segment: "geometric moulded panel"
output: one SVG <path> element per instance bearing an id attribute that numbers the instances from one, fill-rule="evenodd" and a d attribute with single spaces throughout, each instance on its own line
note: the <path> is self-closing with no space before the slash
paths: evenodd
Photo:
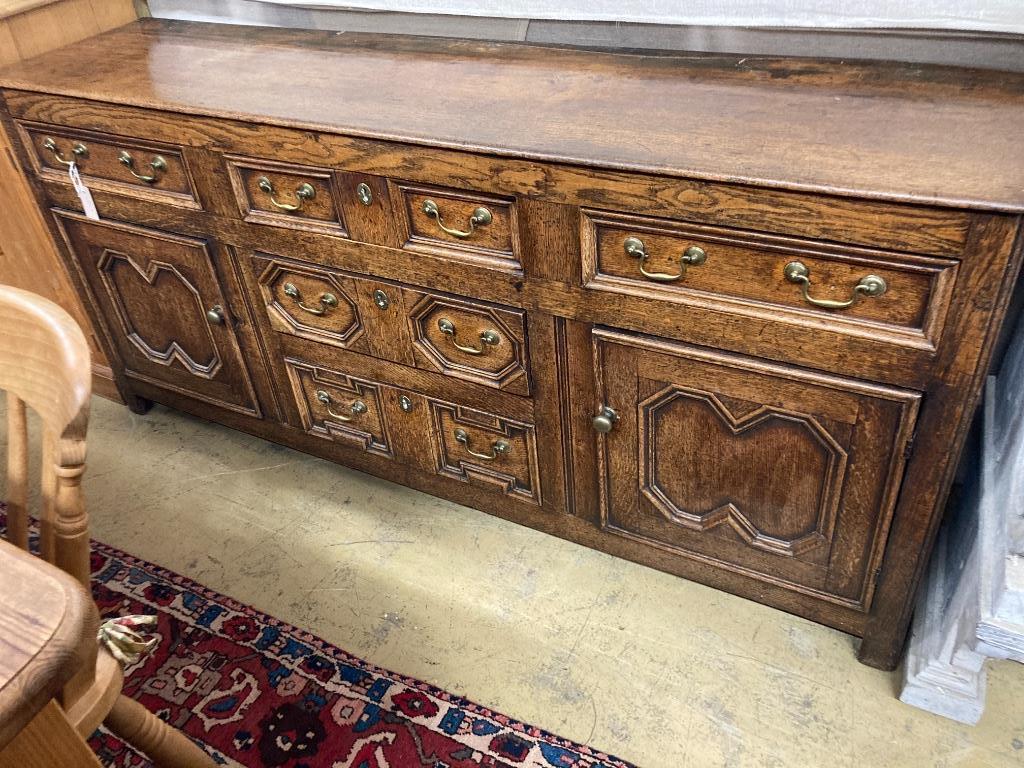
<path id="1" fill-rule="evenodd" d="M 198 289 L 174 264 L 152 259 L 144 269 L 135 258 L 106 247 L 97 261 L 98 272 L 107 292 L 107 296 L 127 339 L 151 362 L 166 366 L 177 362 L 188 372 L 201 378 L 212 379 L 221 367 L 222 361 L 210 326 L 205 317 L 206 310 Z M 194 314 L 194 323 L 183 320 Z"/>
<path id="2" fill-rule="evenodd" d="M 745 404 L 753 408 L 739 415 L 713 393 L 670 385 L 639 403 L 640 481 L 642 494 L 668 521 L 695 531 L 709 531 L 725 525 L 753 548 L 785 556 L 811 556 L 815 561 L 827 556 L 833 534 L 848 454 L 813 416 L 761 405 Z"/>

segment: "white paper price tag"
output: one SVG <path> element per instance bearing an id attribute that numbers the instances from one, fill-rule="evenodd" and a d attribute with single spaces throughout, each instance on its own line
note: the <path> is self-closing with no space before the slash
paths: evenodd
<path id="1" fill-rule="evenodd" d="M 99 220 L 97 209 L 90 191 L 81 178 L 76 163 L 72 162 L 68 170 L 70 179 L 82 205 L 85 215 L 90 219 L 95 220 Z"/>

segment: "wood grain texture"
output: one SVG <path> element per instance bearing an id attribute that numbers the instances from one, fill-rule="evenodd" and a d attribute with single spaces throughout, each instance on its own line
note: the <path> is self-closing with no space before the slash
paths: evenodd
<path id="1" fill-rule="evenodd" d="M 0 625 L 4 639 L 4 651 L 0 656 L 0 750 L 10 742 L 61 689 L 82 662 L 91 645 L 95 648 L 95 611 L 90 598 L 75 578 L 3 541 L 0 541 Z"/>
<path id="2" fill-rule="evenodd" d="M 92 331 L 89 318 L 67 276 L 55 246 L 32 200 L 32 194 L 21 171 L 11 157 L 4 132 L 0 129 L 0 206 L 6 213 L 0 220 L 0 282 L 33 291 L 54 300 L 69 311 L 86 333 L 92 351 L 97 389 L 106 396 L 120 399 L 113 385 L 108 363 Z M 13 0 L 0 7 L 0 65 L 14 63 L 135 20 L 136 14 L 132 0 Z"/>
<path id="3" fill-rule="evenodd" d="M 1024 172 L 1010 147 L 1024 111 L 1024 77 L 1014 74 L 888 63 L 849 63 L 725 55 L 600 53 L 538 46 L 245 28 L 148 19 L 53 53 L 44 67 L 13 66 L 0 77 L 2 85 L 132 105 L 249 120 L 529 158 L 885 199 L 943 203 L 989 209 L 1024 210 Z M 303 72 L 302 90 L 276 74 Z M 643 116 L 643 140 L 637 141 L 637 116 Z M 818 161 L 806 163 L 807 152 L 815 152 Z M 83 59 L 98 65 L 83 69 Z"/>
<path id="4" fill-rule="evenodd" d="M 51 700 L 35 718 L 4 748 L 0 749 L 0 768 L 51 768 L 58 765 L 64 768 L 102 768 L 101 764 L 84 739 L 76 730 L 67 715 L 55 701 Z"/>
<path id="5" fill-rule="evenodd" d="M 457 185 L 465 189 L 592 207 L 682 218 L 697 222 L 733 226 L 940 255 L 961 254 L 970 220 L 964 211 L 802 193 L 647 174 L 640 174 L 484 155 L 447 149 L 419 147 L 332 134 L 316 134 L 277 126 L 195 116 L 184 122 L 180 114 L 6 89 L 3 94 L 12 115 L 25 120 L 78 127 L 240 153 L 252 152 L 254 146 L 274 147 L 271 153 L 278 160 L 314 165 L 323 165 L 430 184 Z"/>
<path id="6" fill-rule="evenodd" d="M 106 718 L 162 767 L 212 765 L 198 747 L 141 707 L 118 703 L 123 678 L 120 666 L 98 643 L 99 614 L 87 591 L 90 587 L 88 516 L 82 495 L 91 376 L 88 347 L 80 327 L 61 308 L 36 294 L 0 285 L 0 387 L 11 399 L 8 423 L 13 432 L 10 471 L 15 501 L 14 542 L 27 547 L 23 510 L 27 472 L 24 407 L 29 406 L 40 418 L 43 434 L 41 488 L 40 552 L 56 569 L 7 543 L 0 543 L 0 630 L 4 639 L 4 653 L 0 655 L 0 749 L 56 695 L 61 703 L 60 717 L 47 717 L 28 726 L 28 733 L 7 752 L 0 753 L 0 762 L 15 758 L 52 732 L 52 741 L 39 748 L 44 755 L 60 747 L 59 764 L 82 764 L 84 741 Z"/>
<path id="7" fill-rule="evenodd" d="M 917 584 L 1020 267 L 1020 166 L 1009 161 L 1009 120 L 1021 112 L 1021 78 L 945 68 L 714 56 L 602 54 L 576 50 L 146 22 L 45 57 L 35 71 L 11 69 L 3 96 L 15 157 L 33 175 L 37 195 L 131 408 L 156 401 L 625 557 L 741 594 L 862 636 L 861 660 L 884 668 L 897 663 Z M 50 171 L 33 137 L 49 132 L 127 147 L 166 148 L 188 172 L 189 202 L 151 186 L 95 176 L 94 197 L 103 222 L 87 222 L 67 181 Z M 885 278 L 887 291 L 843 306 L 814 306 L 783 273 L 792 259 L 808 267 L 811 298 L 844 301 L 867 273 Z M 653 279 L 623 246 L 627 236 L 644 240 L 646 271 L 671 273 L 694 244 L 708 256 L 674 281 Z M 294 212 L 275 207 L 258 180 L 270 179 L 278 202 L 297 206 L 300 183 L 315 189 Z M 620 417 L 602 437 L 591 422 L 603 404 Z M 70 55 L 96 63 L 72 77 Z M 492 220 L 468 226 L 477 207 L 487 207 Z M 374 72 L 375 91 L 349 77 Z M 443 70 L 444 89 L 421 86 Z M 436 202 L 441 220 L 422 209 L 427 198 Z M 237 88 L 248 77 L 261 77 L 260 88 Z"/>

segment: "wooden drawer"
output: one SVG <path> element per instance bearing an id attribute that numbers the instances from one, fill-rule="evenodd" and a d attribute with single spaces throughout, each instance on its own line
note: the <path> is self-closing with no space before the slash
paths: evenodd
<path id="1" fill-rule="evenodd" d="M 882 557 L 921 397 L 918 393 L 808 372 L 682 344 L 599 329 L 593 333 L 599 409 L 611 408 L 604 421 L 594 420 L 599 442 L 600 525 L 604 530 L 660 550 L 860 611 L 868 610 L 874 585 L 872 577 Z"/>
<path id="2" fill-rule="evenodd" d="M 200 208 L 193 180 L 180 147 L 163 143 L 31 122 L 18 122 L 18 128 L 35 171 L 42 177 L 70 184 L 67 167 L 72 160 L 76 163 L 83 180 L 90 187 L 193 208 Z"/>
<path id="3" fill-rule="evenodd" d="M 824 323 L 847 333 L 890 339 L 893 343 L 910 347 L 935 349 L 948 311 L 959 262 L 952 260 L 814 242 L 751 232 L 643 217 L 585 210 L 582 223 L 583 280 L 588 288 L 694 306 L 710 305 L 743 314 L 788 318 L 791 322 Z"/>
<path id="4" fill-rule="evenodd" d="M 410 366 L 433 371 L 481 385 L 526 396 L 530 393 L 524 311 L 518 309 L 427 291 L 257 252 L 254 256 L 257 281 L 271 327 L 276 331 Z"/>
<path id="5" fill-rule="evenodd" d="M 438 475 L 537 506 L 542 502 L 535 430 L 533 424 L 468 407 L 410 389 L 339 370 L 337 364 L 324 365 L 286 355 L 284 364 L 304 429 L 307 433 L 372 454 L 384 456 Z"/>
<path id="6" fill-rule="evenodd" d="M 403 247 L 457 260 L 481 263 L 521 272 L 514 199 L 435 187 L 417 186 L 393 181 L 392 198 L 397 208 L 396 213 L 402 228 Z"/>
<path id="7" fill-rule="evenodd" d="M 225 156 L 229 176 L 239 209 L 244 219 L 251 222 L 344 236 L 347 234 L 332 172 L 327 169 L 232 156 Z"/>
<path id="8" fill-rule="evenodd" d="M 369 351 L 361 310 L 356 301 L 358 293 L 357 278 L 335 270 L 329 270 L 298 262 L 256 254 L 258 282 L 271 327 L 276 331 L 347 349 L 352 348 L 358 351 Z"/>
<path id="9" fill-rule="evenodd" d="M 393 458 L 392 445 L 382 403 L 382 384 L 313 365 L 299 360 L 286 358 L 285 365 L 299 411 L 302 425 L 306 432 L 330 440 L 351 443 L 367 452 Z"/>
<path id="10" fill-rule="evenodd" d="M 428 292 L 405 289 L 404 293 L 418 367 L 437 371 L 465 380 L 518 394 L 529 395 L 530 388 L 527 372 L 527 352 L 525 328 L 525 313 L 520 309 L 502 307 L 484 302 Z"/>
<path id="11" fill-rule="evenodd" d="M 493 486 L 505 495 L 514 497 L 540 505 L 541 500 L 535 429 L 533 425 L 514 421 L 489 413 L 431 398 L 428 403 L 432 421 L 436 469 L 439 474 L 459 481 Z"/>

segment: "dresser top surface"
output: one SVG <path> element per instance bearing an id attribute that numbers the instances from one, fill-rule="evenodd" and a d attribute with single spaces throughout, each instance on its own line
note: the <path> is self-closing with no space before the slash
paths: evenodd
<path id="1" fill-rule="evenodd" d="M 233 26 L 146 19 L 0 71 L 0 83 L 6 87 L 129 105 L 580 165 L 881 199 L 1008 211 L 1024 211 L 1024 156 L 1015 144 L 1024 123 L 1024 75 L 933 66 L 715 54 L 604 52 L 519 44 Z"/>

